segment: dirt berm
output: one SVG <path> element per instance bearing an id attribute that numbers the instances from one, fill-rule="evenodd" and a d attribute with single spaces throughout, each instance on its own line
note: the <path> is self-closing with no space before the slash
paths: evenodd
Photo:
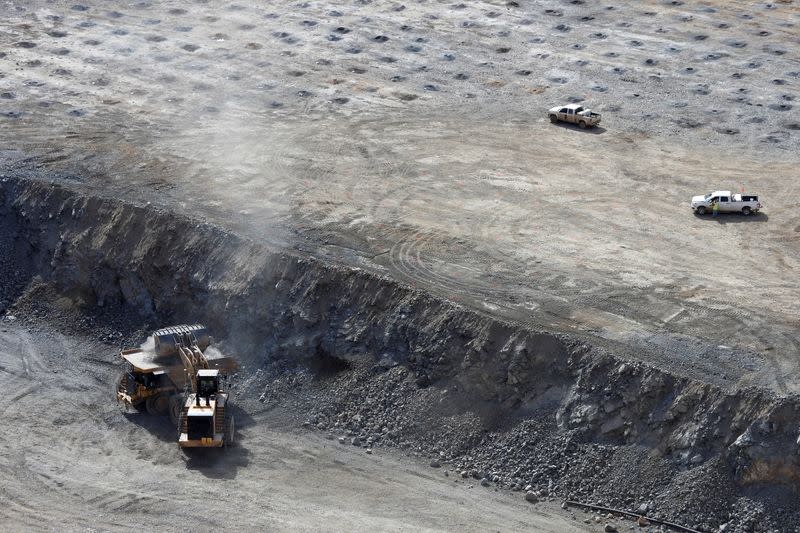
<path id="1" fill-rule="evenodd" d="M 130 323 L 199 321 L 208 325 L 244 366 L 239 376 L 245 409 L 280 391 L 285 377 L 328 362 L 344 371 L 285 390 L 286 396 L 315 392 L 310 419 L 316 426 L 382 444 L 414 448 L 456 467 L 466 477 L 473 476 L 517 491 L 525 487 L 544 496 L 566 497 L 637 510 L 708 530 L 791 530 L 800 518 L 796 491 L 800 483 L 800 399 L 759 389 L 737 390 L 666 372 L 615 354 L 612 348 L 593 345 L 591 339 L 543 331 L 504 322 L 362 270 L 342 267 L 267 247 L 214 227 L 148 207 L 81 195 L 66 188 L 30 180 L 4 179 L 0 188 L 0 244 L 3 250 L 0 271 L 5 280 L 0 308 L 3 312 L 33 284 L 47 283 L 84 308 L 110 307 L 124 310 Z"/>

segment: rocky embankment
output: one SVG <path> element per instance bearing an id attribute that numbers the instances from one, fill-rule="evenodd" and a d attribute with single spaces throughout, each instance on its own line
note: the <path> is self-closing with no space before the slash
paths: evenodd
<path id="1" fill-rule="evenodd" d="M 765 390 L 726 390 L 617 356 L 585 339 L 510 324 L 362 270 L 337 266 L 247 240 L 213 226 L 152 208 L 83 195 L 58 185 L 5 177 L 0 183 L 1 311 L 13 311 L 14 301 L 33 285 L 47 284 L 82 309 L 115 308 L 130 322 L 204 322 L 244 364 L 239 391 L 243 405 L 281 404 L 301 407 L 311 425 L 363 446 L 394 445 L 425 454 L 434 466 L 448 468 L 464 478 L 526 492 L 530 498 L 569 498 L 638 511 L 705 530 L 746 531 L 792 531 L 799 519 L 797 489 L 800 484 L 800 398 L 780 398 Z"/>

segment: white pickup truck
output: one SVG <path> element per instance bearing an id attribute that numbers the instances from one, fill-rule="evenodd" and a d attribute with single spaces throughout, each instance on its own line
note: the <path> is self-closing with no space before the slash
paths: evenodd
<path id="1" fill-rule="evenodd" d="M 598 125 L 601 120 L 601 115 L 589 109 L 577 104 L 569 104 L 565 106 L 560 106 L 549 109 L 548 114 L 550 121 L 554 123 L 561 121 L 564 122 L 577 124 L 582 128 L 593 127 Z"/>
<path id="2" fill-rule="evenodd" d="M 714 191 L 704 195 L 693 196 L 691 203 L 691 207 L 697 215 L 703 215 L 713 210 L 714 203 L 718 204 L 718 212 L 737 212 L 747 216 L 753 213 L 757 213 L 762 207 L 757 195 L 737 194 L 732 194 L 731 191 Z"/>

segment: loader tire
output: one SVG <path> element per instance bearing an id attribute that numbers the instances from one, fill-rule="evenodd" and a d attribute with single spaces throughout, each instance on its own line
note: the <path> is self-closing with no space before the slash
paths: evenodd
<path id="1" fill-rule="evenodd" d="M 584 121 L 580 121 L 579 123 L 579 127 L 582 129 L 586 129 L 587 127 L 587 123 Z"/>
<path id="2" fill-rule="evenodd" d="M 169 399 L 169 414 L 171 422 L 177 427 L 180 417 L 182 409 L 183 404 L 181 395 L 172 395 Z"/>
<path id="3" fill-rule="evenodd" d="M 705 206 L 700 206 L 696 208 L 696 213 L 701 216 L 706 214 L 707 210 Z"/>
<path id="4" fill-rule="evenodd" d="M 558 117 L 555 115 L 551 115 L 553 114 L 549 115 L 549 120 L 550 118 L 551 123 L 555 123 L 558 122 Z"/>
<path id="5" fill-rule="evenodd" d="M 155 415 L 163 415 L 167 414 L 169 407 L 169 396 L 165 394 L 157 394 L 146 399 L 146 408 L 149 413 Z"/>
<path id="6" fill-rule="evenodd" d="M 749 206 L 745 206 L 742 210 L 742 215 L 747 216 L 749 216 L 751 213 L 751 209 Z"/>

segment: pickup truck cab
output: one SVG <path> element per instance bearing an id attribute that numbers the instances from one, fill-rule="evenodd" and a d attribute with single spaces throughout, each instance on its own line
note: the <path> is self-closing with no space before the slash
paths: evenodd
<path id="1" fill-rule="evenodd" d="M 691 207 L 696 214 L 703 215 L 713 210 L 714 203 L 718 204 L 718 211 L 727 213 L 736 212 L 746 215 L 757 212 L 762 208 L 757 195 L 747 194 L 732 194 L 731 191 L 714 191 L 704 195 L 694 196 L 691 201 Z"/>
<path id="2" fill-rule="evenodd" d="M 553 107 L 548 112 L 549 118 L 551 122 L 555 123 L 560 121 L 570 123 L 577 124 L 582 128 L 593 127 L 598 125 L 601 120 L 601 115 L 592 111 L 589 109 L 577 104 L 570 104 L 565 106 Z"/>

